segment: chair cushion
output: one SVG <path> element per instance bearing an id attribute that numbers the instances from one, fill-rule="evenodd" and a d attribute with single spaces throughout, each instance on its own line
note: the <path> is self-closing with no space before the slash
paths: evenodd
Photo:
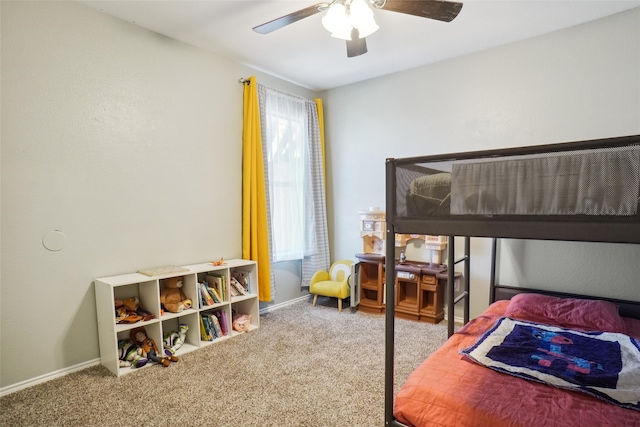
<path id="1" fill-rule="evenodd" d="M 349 296 L 349 286 L 343 286 L 343 282 L 327 281 L 320 281 L 310 286 L 310 293 L 330 297 L 334 297 L 338 298 L 343 299 Z"/>

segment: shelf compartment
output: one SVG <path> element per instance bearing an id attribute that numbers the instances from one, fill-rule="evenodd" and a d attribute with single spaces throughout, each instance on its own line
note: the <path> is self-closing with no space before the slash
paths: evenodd
<path id="1" fill-rule="evenodd" d="M 156 321 L 155 323 L 147 323 L 146 325 L 141 322 L 129 325 L 132 327 L 117 333 L 117 342 L 118 346 L 121 340 L 130 340 L 130 336 L 131 330 L 140 327 L 144 327 L 147 337 L 155 341 L 157 347 L 159 352 L 158 356 L 162 356 L 163 348 L 162 332 L 161 331 L 160 322 Z M 137 368 L 135 366 L 119 367 L 119 354 L 116 352 L 116 375 L 119 376 L 134 372 L 140 369 L 144 369 L 154 365 L 156 365 L 156 363 L 149 360 L 145 366 Z M 119 345 L 118 348 L 117 346 L 119 352 Z"/>
<path id="2" fill-rule="evenodd" d="M 223 329 L 223 325 L 221 321 L 219 321 L 220 326 L 222 335 L 215 335 L 214 331 L 212 331 L 213 336 L 212 340 L 203 339 L 202 336 L 201 327 L 200 322 L 199 324 L 198 327 L 200 341 L 200 345 L 206 345 L 222 341 L 229 338 L 232 334 L 231 333 L 232 326 L 231 319 L 231 315 L 228 304 L 227 306 L 222 308 L 216 309 L 204 310 L 199 313 L 198 320 L 199 323 L 201 315 L 202 316 L 215 316 L 215 312 L 221 312 L 226 320 L 226 334 Z"/>
<path id="3" fill-rule="evenodd" d="M 178 356 L 200 347 L 199 325 L 198 320 L 198 311 L 191 309 L 182 313 L 177 316 L 172 316 L 171 318 L 165 319 L 161 322 L 163 337 L 163 348 L 164 346 L 164 340 L 166 336 L 173 332 L 180 332 L 180 325 L 185 323 L 188 327 L 184 341 L 181 347 L 174 353 Z"/>
<path id="4" fill-rule="evenodd" d="M 196 280 L 195 275 L 186 273 L 181 276 L 171 276 L 174 277 L 182 277 L 182 287 L 180 288 L 186 297 L 187 299 L 191 300 L 192 309 L 197 309 L 198 299 L 198 292 Z M 159 280 L 159 287 L 161 293 L 165 287 L 165 278 Z M 164 316 L 174 314 L 181 315 L 181 313 L 173 313 L 165 311 Z"/>
<path id="5" fill-rule="evenodd" d="M 147 280 L 147 281 L 114 287 L 113 288 L 113 298 L 114 312 L 113 321 L 116 322 L 115 313 L 115 299 L 125 300 L 134 297 L 138 298 L 139 302 L 139 308 L 152 314 L 156 319 L 160 317 L 159 292 L 157 280 Z"/>

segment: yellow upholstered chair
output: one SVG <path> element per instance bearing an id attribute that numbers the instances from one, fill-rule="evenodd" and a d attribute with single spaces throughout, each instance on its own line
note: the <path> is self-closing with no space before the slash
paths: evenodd
<path id="1" fill-rule="evenodd" d="M 342 312 L 342 300 L 350 296 L 350 291 L 349 280 L 351 273 L 352 260 L 336 260 L 331 266 L 328 272 L 323 270 L 315 272 L 311 279 L 309 291 L 314 295 L 313 305 L 315 308 L 319 294 L 320 296 L 334 297 L 338 299 L 338 309 Z"/>

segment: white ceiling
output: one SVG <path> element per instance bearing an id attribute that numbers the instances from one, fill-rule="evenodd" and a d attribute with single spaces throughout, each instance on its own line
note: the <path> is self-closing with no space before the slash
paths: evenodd
<path id="1" fill-rule="evenodd" d="M 380 27 L 378 31 L 367 38 L 368 54 L 347 59 L 345 42 L 331 37 L 321 24 L 322 12 L 266 35 L 255 33 L 252 27 L 322 1 L 318 0 L 109 0 L 79 1 L 90 7 L 183 42 L 221 55 L 251 67 L 307 88 L 318 91 L 337 87 L 536 36 L 597 19 L 635 7 L 640 7 L 640 0 L 628 1 L 602 0 L 515 0 L 507 1 L 466 0 L 458 18 L 448 23 L 382 10 L 375 10 L 375 17 Z"/>

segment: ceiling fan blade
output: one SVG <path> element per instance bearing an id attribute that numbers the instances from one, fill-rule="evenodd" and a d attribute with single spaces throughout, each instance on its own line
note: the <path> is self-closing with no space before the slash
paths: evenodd
<path id="1" fill-rule="evenodd" d="M 386 0 L 381 7 L 383 10 L 387 10 L 442 21 L 449 22 L 456 18 L 462 8 L 463 4 L 458 2 L 443 1 L 437 0 Z"/>
<path id="2" fill-rule="evenodd" d="M 360 38 L 359 34 L 357 29 L 353 28 L 351 35 L 351 40 L 346 40 L 347 50 L 347 57 L 352 58 L 350 57 L 355 57 L 367 53 L 367 47 L 365 38 Z"/>
<path id="3" fill-rule="evenodd" d="M 318 13 L 326 9 L 329 5 L 329 3 L 320 3 L 313 5 L 273 20 L 252 28 L 254 31 L 262 34 L 266 34 Z"/>

